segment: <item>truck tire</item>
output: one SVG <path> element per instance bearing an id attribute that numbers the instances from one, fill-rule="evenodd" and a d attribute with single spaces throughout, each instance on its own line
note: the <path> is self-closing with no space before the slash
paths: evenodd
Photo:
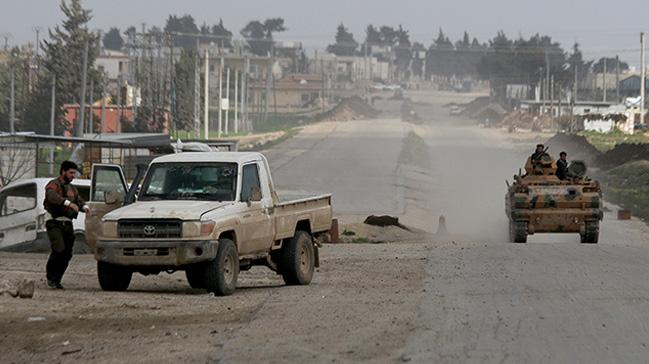
<path id="1" fill-rule="evenodd" d="M 282 249 L 283 255 L 281 271 L 284 280 L 287 285 L 308 285 L 312 279 L 315 267 L 315 256 L 313 242 L 311 235 L 304 231 L 296 231 L 294 237 L 284 245 Z"/>
<path id="2" fill-rule="evenodd" d="M 237 249 L 233 241 L 229 239 L 220 239 L 219 242 L 216 258 L 206 263 L 203 269 L 203 283 L 208 292 L 211 292 L 218 296 L 225 296 L 230 295 L 235 291 L 239 270 L 239 259 Z"/>
<path id="3" fill-rule="evenodd" d="M 597 244 L 599 235 L 599 222 L 585 222 L 585 233 L 581 235 L 581 244 Z"/>
<path id="4" fill-rule="evenodd" d="M 204 275 L 203 273 L 204 269 L 201 264 L 196 264 L 186 268 L 185 272 L 187 280 L 191 288 L 197 289 L 201 289 L 205 288 Z"/>
<path id="5" fill-rule="evenodd" d="M 527 222 L 521 221 L 510 221 L 509 225 L 510 235 L 510 242 L 517 243 L 526 243 L 528 234 L 528 226 Z"/>
<path id="6" fill-rule="evenodd" d="M 127 290 L 131 280 L 133 272 L 129 269 L 121 266 L 105 262 L 98 261 L 97 268 L 99 284 L 104 291 L 125 291 Z"/>

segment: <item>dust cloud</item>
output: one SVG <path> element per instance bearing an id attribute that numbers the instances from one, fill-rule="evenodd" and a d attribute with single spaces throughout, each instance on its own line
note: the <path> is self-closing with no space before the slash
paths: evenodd
<path id="1" fill-rule="evenodd" d="M 528 154 L 532 152 L 534 145 L 515 145 L 499 130 L 480 128 L 475 121 L 460 117 L 449 116 L 448 111 L 443 105 L 451 101 L 458 102 L 457 95 L 443 95 L 432 93 L 420 95 L 420 100 L 429 103 L 430 107 L 420 107 L 417 112 L 424 117 L 424 123 L 417 133 L 427 141 L 430 164 L 430 186 L 425 186 L 427 199 L 426 204 L 431 215 L 431 231 L 436 232 L 439 216 L 443 215 L 446 219 L 446 226 L 453 239 L 486 242 L 508 242 L 508 222 L 505 212 L 506 179 L 511 180 L 513 175 L 521 168 Z"/>

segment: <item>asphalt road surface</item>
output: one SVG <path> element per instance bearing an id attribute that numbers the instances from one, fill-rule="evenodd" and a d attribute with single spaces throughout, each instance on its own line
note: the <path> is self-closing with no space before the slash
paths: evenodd
<path id="1" fill-rule="evenodd" d="M 458 94 L 422 93 L 409 95 L 424 103 L 419 112 L 427 120 L 419 126 L 394 119 L 323 123 L 306 126 L 300 134 L 267 152 L 278 188 L 333 193 L 336 213 L 345 223 L 359 220 L 368 214 L 393 214 L 434 234 L 439 216 L 445 215 L 450 236 L 422 236 L 420 240 L 391 244 L 351 244 L 326 246 L 322 251 L 322 264 L 309 287 L 285 287 L 279 277 L 262 267 L 241 274 L 238 290 L 231 297 L 217 298 L 189 288 L 182 273 L 152 277 L 136 276 L 128 293 L 109 293 L 99 290 L 92 257 L 75 257 L 64 280 L 65 291 L 46 290 L 43 276 L 46 255 L 0 253 L 0 279 L 32 278 L 38 280 L 35 299 L 23 301 L 0 296 L 0 362 L 54 361 L 59 362 L 280 362 L 523 362 L 646 362 L 649 357 L 649 229 L 642 221 L 613 221 L 614 210 L 606 214 L 599 245 L 580 245 L 577 236 L 538 235 L 525 245 L 507 243 L 504 207 L 505 180 L 516 172 L 539 137 L 532 135 L 508 135 L 499 130 L 482 129 L 460 118 L 449 117 L 441 104 L 458 99 Z M 413 168 L 398 164 L 405 137 L 411 130 L 423 137 L 428 147 L 428 168 Z M 399 110 L 397 104 L 383 107 Z"/>

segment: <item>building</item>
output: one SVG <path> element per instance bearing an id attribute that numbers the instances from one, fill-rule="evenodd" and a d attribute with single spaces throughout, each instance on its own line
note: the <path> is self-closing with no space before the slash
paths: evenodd
<path id="1" fill-rule="evenodd" d="M 127 54 L 122 52 L 111 50 L 103 49 L 96 59 L 95 66 L 98 71 L 103 73 L 108 79 L 110 81 L 116 82 L 120 79 L 126 79 L 129 71 L 129 58 Z"/>
<path id="2" fill-rule="evenodd" d="M 621 97 L 636 97 L 640 95 L 640 83 L 641 83 L 639 75 L 634 74 L 623 79 L 619 81 L 620 93 Z M 646 95 L 649 95 L 649 77 L 645 81 L 645 85 Z"/>
<path id="3" fill-rule="evenodd" d="M 270 90 L 271 94 L 269 95 L 271 108 L 277 107 L 278 111 L 283 112 L 288 112 L 307 109 L 315 105 L 323 92 L 324 84 L 321 74 L 289 74 L 274 82 L 273 86 Z M 252 85 L 251 94 L 253 100 L 262 99 L 266 89 L 263 84 L 259 84 Z"/>

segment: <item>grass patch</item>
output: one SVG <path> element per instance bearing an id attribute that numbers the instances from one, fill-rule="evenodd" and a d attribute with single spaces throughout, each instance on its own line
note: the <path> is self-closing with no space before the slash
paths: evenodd
<path id="1" fill-rule="evenodd" d="M 649 136 L 642 134 L 635 134 L 631 135 L 625 134 L 618 130 L 607 133 L 603 133 L 591 131 L 583 132 L 578 134 L 586 137 L 588 141 L 600 151 L 605 152 L 614 148 L 616 144 L 625 143 L 649 143 Z"/>
<path id="2" fill-rule="evenodd" d="M 649 161 L 634 161 L 608 171 L 598 176 L 603 184 L 603 190 L 607 199 L 632 211 L 634 215 L 642 218 L 646 221 L 649 221 Z"/>
<path id="3" fill-rule="evenodd" d="M 398 161 L 400 163 L 414 165 L 426 169 L 430 169 L 431 167 L 430 150 L 424 139 L 414 132 L 412 131 L 404 138 Z"/>
<path id="4" fill-rule="evenodd" d="M 370 240 L 368 238 L 364 237 L 358 237 L 351 240 L 352 245 L 353 244 L 366 244 L 370 243 Z"/>
<path id="5" fill-rule="evenodd" d="M 357 234 L 353 231 L 345 229 L 342 233 L 343 236 L 354 236 Z"/>

